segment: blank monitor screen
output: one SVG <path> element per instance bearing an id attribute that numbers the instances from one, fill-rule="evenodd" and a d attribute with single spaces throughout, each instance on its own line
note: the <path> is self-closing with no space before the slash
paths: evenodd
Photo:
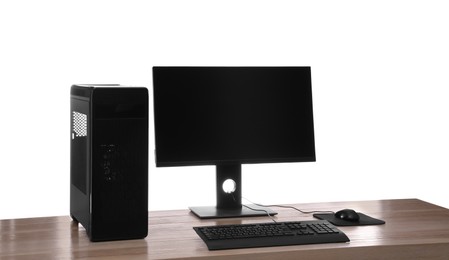
<path id="1" fill-rule="evenodd" d="M 156 158 L 156 166 L 217 165 L 231 163 L 258 163 L 315 161 L 315 156 L 310 67 L 153 67 Z"/>

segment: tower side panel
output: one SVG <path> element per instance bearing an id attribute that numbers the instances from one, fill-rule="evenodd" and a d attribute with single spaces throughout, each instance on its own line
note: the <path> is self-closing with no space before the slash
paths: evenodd
<path id="1" fill-rule="evenodd" d="M 84 226 L 88 233 L 90 232 L 90 180 L 91 164 L 90 155 L 91 151 L 90 146 L 91 141 L 90 130 L 91 126 L 90 122 L 91 118 L 90 111 L 90 103 L 88 97 L 73 95 L 73 87 L 72 87 L 70 119 L 71 123 L 70 138 L 70 184 L 70 213 L 73 219 L 79 222 Z"/>

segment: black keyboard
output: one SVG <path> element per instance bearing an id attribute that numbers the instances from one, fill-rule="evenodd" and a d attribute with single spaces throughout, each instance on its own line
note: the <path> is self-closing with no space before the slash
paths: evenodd
<path id="1" fill-rule="evenodd" d="M 349 238 L 341 231 L 327 221 L 321 220 L 313 221 L 287 222 L 248 224 L 194 227 L 194 229 L 201 238 L 206 244 L 209 250 L 231 249 L 276 246 L 297 245 L 342 242 L 349 242 Z"/>

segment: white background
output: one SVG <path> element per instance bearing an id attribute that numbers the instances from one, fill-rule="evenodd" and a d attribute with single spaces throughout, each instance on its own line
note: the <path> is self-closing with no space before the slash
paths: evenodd
<path id="1" fill-rule="evenodd" d="M 417 197 L 449 208 L 447 176 L 449 172 L 449 4 L 444 1 L 360 1 L 289 1 L 237 0 L 215 1 L 210 0 L 112 1 L 16 1 L 0 2 L 0 154 L 0 219 L 34 216 L 69 215 L 69 157 L 70 127 L 69 96 L 70 86 L 75 83 L 117 83 L 152 88 L 152 65 L 213 65 L 312 66 L 317 163 L 243 165 L 243 196 L 260 203 L 292 203 L 322 201 L 361 200 Z M 176 209 L 215 203 L 215 168 L 211 166 L 195 167 L 155 168 L 153 152 L 154 146 L 153 124 L 150 116 L 149 210 Z"/>

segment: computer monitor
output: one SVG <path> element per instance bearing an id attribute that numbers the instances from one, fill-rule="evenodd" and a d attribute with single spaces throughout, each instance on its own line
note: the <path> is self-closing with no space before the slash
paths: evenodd
<path id="1" fill-rule="evenodd" d="M 216 165 L 216 175 L 217 205 L 208 207 L 191 207 L 192 212 L 201 218 L 235 217 L 259 215 L 267 215 L 266 208 L 260 209 L 253 205 L 249 208 L 242 206 L 241 164 L 266 163 L 307 162 L 315 161 L 315 151 L 310 67 L 153 67 L 154 115 L 156 158 L 156 167 L 164 167 L 205 165 Z M 231 184 L 231 191 L 222 190 L 224 182 Z M 268 214 L 276 214 L 270 210 Z"/>

